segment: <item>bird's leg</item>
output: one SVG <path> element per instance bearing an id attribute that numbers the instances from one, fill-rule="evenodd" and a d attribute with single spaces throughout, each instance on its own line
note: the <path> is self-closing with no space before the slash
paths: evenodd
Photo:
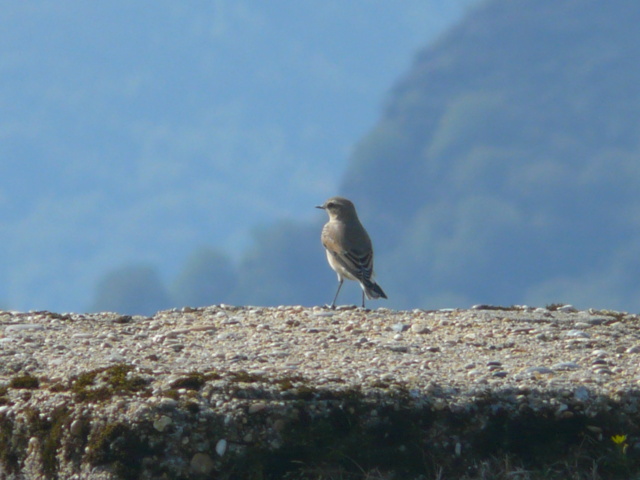
<path id="1" fill-rule="evenodd" d="M 365 306 L 365 294 L 363 289 L 362 294 L 362 307 L 364 310 Z"/>
<path id="2" fill-rule="evenodd" d="M 339 282 L 339 285 L 337 291 L 335 295 L 332 303 L 330 307 L 331 309 L 335 309 L 335 304 L 339 293 L 343 283 L 344 279 L 341 278 Z"/>

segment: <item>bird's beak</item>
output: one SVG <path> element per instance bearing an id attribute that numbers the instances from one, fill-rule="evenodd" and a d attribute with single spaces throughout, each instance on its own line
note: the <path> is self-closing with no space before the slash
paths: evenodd
<path id="1" fill-rule="evenodd" d="M 325 206 L 323 205 L 319 205 L 314 208 L 325 209 Z"/>

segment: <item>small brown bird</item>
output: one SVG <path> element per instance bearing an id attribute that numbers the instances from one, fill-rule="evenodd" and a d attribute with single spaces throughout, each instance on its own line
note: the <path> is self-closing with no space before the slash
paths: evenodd
<path id="1" fill-rule="evenodd" d="M 329 199 L 322 205 L 315 207 L 325 210 L 329 216 L 329 220 L 322 229 L 321 241 L 326 250 L 327 258 L 330 266 L 338 274 L 339 286 L 330 308 L 334 308 L 337 298 L 345 278 L 359 282 L 363 291 L 362 298 L 362 307 L 365 308 L 365 294 L 368 299 L 387 298 L 383 290 L 373 279 L 374 275 L 373 266 L 373 251 L 371 242 L 368 234 L 360 222 L 353 204 L 350 200 L 337 196 Z"/>

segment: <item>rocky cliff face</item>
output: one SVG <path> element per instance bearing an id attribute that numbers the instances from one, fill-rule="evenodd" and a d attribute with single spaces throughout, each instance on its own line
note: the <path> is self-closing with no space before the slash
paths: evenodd
<path id="1" fill-rule="evenodd" d="M 225 479 L 362 478 L 512 478 L 515 471 L 527 469 L 529 478 L 587 478 L 581 472 L 625 479 L 638 470 L 638 382 L 640 378 L 640 328 L 638 316 L 608 311 L 577 312 L 570 308 L 480 307 L 469 310 L 405 311 L 287 307 L 271 308 L 221 306 L 165 311 L 148 318 L 105 313 L 96 315 L 0 312 L 0 479 L 94 479 L 221 478 Z"/>

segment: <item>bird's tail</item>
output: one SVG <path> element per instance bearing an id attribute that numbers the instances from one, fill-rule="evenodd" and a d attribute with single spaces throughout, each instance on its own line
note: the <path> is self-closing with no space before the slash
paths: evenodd
<path id="1" fill-rule="evenodd" d="M 387 298 L 386 294 L 378 284 L 372 281 L 367 281 L 369 282 L 363 283 L 364 291 L 368 299 L 372 299 L 383 298 Z"/>

